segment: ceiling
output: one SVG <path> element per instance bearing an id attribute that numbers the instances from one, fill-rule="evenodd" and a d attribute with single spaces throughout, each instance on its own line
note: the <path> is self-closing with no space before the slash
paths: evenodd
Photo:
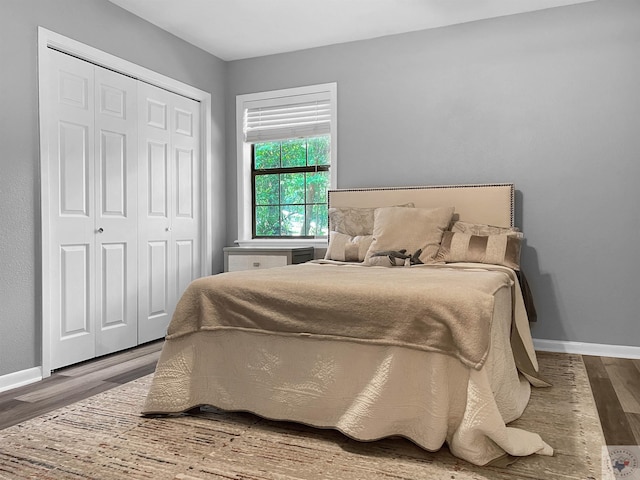
<path id="1" fill-rule="evenodd" d="M 202 49 L 224 60 L 235 60 L 402 33 L 586 2 L 591 0 L 109 0 L 113 3 Z"/>

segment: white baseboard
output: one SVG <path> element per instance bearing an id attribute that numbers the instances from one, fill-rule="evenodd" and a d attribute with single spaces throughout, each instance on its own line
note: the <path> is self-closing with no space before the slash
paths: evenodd
<path id="1" fill-rule="evenodd" d="M 634 346 L 611 345 L 579 342 L 550 340 L 542 339 L 533 339 L 534 345 L 536 350 L 550 352 L 579 354 L 608 357 L 612 357 L 636 359 L 640 359 L 640 347 Z"/>
<path id="2" fill-rule="evenodd" d="M 32 368 L 0 376 L 0 392 L 26 385 L 42 380 L 42 371 L 41 367 L 34 367 Z"/>

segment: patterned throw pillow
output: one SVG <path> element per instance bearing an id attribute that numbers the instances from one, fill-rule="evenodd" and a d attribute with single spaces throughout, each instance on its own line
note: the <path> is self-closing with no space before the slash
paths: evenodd
<path id="1" fill-rule="evenodd" d="M 517 227 L 500 227 L 483 224 L 478 224 L 461 221 L 456 221 L 450 230 L 455 233 L 463 233 L 473 235 L 502 235 L 502 234 L 522 237 L 523 235 Z"/>
<path id="2" fill-rule="evenodd" d="M 328 209 L 329 223 L 329 230 L 355 237 L 355 236 L 372 235 L 374 224 L 374 214 L 377 207 L 370 208 L 356 207 L 332 207 Z M 415 207 L 413 203 L 402 204 L 397 206 L 409 208 Z"/>
<path id="3" fill-rule="evenodd" d="M 350 262 L 363 262 L 366 254 L 373 240 L 372 235 L 352 236 L 332 231 L 329 238 L 329 244 L 324 258 L 328 260 L 332 260 Z"/>
<path id="4" fill-rule="evenodd" d="M 446 231 L 444 235 L 436 258 L 437 262 L 453 263 L 460 262 L 468 262 L 500 265 L 519 270 L 520 266 L 520 255 L 522 234 L 516 235 L 512 233 L 493 235 L 475 235 Z"/>

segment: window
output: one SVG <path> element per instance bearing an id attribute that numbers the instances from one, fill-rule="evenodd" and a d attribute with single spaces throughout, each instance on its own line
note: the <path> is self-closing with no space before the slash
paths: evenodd
<path id="1" fill-rule="evenodd" d="M 336 155 L 335 84 L 321 85 L 237 96 L 238 129 L 238 184 L 239 244 L 291 242 L 313 244 L 314 239 L 323 239 L 320 243 L 326 243 L 327 229 L 327 190 L 336 186 Z"/>
<path id="2" fill-rule="evenodd" d="M 294 237 L 327 237 L 327 190 L 329 186 L 330 150 L 331 139 L 329 135 L 322 136 L 252 144 L 253 238 Z"/>

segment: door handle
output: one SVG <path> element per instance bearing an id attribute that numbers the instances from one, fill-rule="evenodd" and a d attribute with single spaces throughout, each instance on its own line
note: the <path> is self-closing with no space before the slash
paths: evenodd
<path id="1" fill-rule="evenodd" d="M 101 227 L 97 229 L 97 233 L 103 233 L 104 231 L 105 230 Z"/>

